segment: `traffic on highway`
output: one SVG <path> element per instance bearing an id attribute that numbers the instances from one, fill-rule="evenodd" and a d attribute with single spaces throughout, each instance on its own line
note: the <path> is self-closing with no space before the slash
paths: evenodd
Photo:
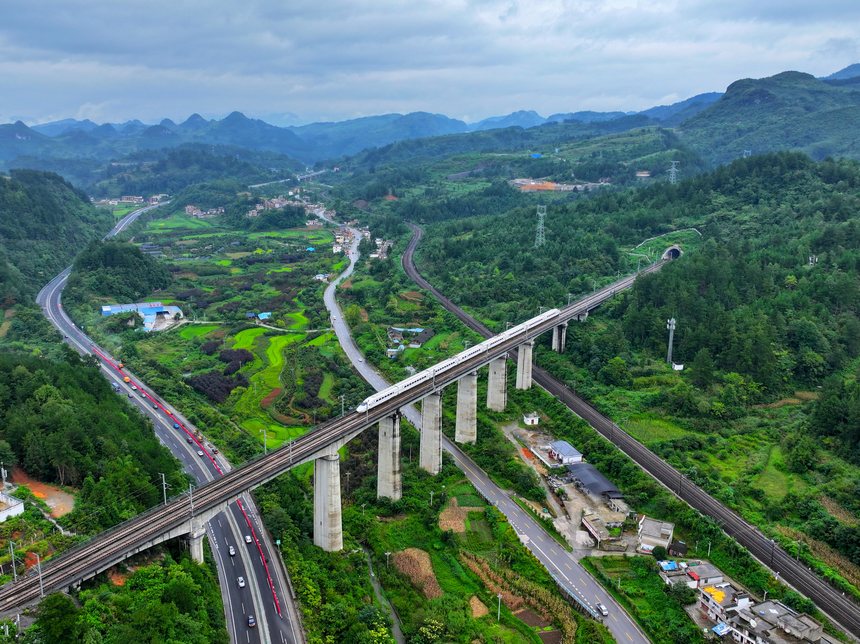
<path id="1" fill-rule="evenodd" d="M 237 499 L 223 512 L 207 523 L 206 530 L 211 550 L 217 565 L 228 630 L 233 642 L 304 642 L 304 637 L 290 593 L 288 580 L 266 532 L 262 527 L 252 499 L 246 494 Z M 37 299 L 47 318 L 63 335 L 66 342 L 82 355 L 93 355 L 98 359 L 102 371 L 118 395 L 122 395 L 152 421 L 157 437 L 182 463 L 186 472 L 200 485 L 222 476 L 231 469 L 229 463 L 186 419 L 103 349 L 94 344 L 71 320 L 62 307 L 61 294 L 71 271 L 66 269 L 41 290 Z M 110 237 L 125 229 L 148 208 L 143 208 L 124 217 L 105 238 Z M 179 491 L 193 499 L 194 491 Z M 166 504 L 168 493 L 165 487 L 164 496 Z"/>

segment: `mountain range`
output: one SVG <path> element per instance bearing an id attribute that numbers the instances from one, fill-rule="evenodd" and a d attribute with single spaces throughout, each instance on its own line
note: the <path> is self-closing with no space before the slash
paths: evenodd
<path id="1" fill-rule="evenodd" d="M 421 112 L 372 116 L 336 122 L 322 122 L 298 126 L 278 127 L 235 111 L 219 121 L 194 114 L 179 124 L 167 118 L 154 125 L 137 121 L 97 124 L 90 120 L 65 119 L 29 127 L 21 121 L 0 126 L 0 168 L 21 166 L 34 159 L 106 161 L 140 151 L 177 147 L 189 143 L 237 147 L 286 155 L 307 163 L 338 158 L 401 141 L 448 135 L 462 135 L 506 128 L 536 128 L 558 123 L 600 124 L 617 122 L 620 127 L 650 125 L 677 128 L 683 137 L 706 158 L 717 163 L 750 150 L 758 152 L 773 149 L 800 148 L 816 156 L 831 154 L 860 155 L 860 142 L 836 140 L 845 118 L 856 124 L 860 102 L 860 64 L 855 64 L 822 79 L 798 72 L 785 72 L 769 78 L 738 80 L 723 93 L 710 92 L 668 105 L 657 106 L 637 112 L 604 112 L 582 111 L 555 114 L 545 117 L 533 111 L 519 111 L 469 124 L 444 115 Z"/>

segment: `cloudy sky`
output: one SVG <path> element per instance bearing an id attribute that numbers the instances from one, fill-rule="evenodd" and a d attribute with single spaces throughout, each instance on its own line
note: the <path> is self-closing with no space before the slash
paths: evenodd
<path id="1" fill-rule="evenodd" d="M 236 110 L 277 123 L 335 120 L 388 112 L 431 111 L 470 121 L 522 109 L 533 109 L 542 114 L 583 110 L 634 110 L 672 102 L 706 91 L 720 91 L 737 78 L 768 76 L 791 68 L 823 76 L 860 60 L 860 0 L 430 0 L 144 0 L 5 0 L 0 7 L 0 123 L 20 119 L 32 124 L 72 116 L 100 121 L 183 119 L 194 112 L 215 118 Z"/>

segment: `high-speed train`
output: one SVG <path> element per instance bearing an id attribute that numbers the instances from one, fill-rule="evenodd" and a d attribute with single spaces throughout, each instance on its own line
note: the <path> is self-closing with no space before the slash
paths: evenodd
<path id="1" fill-rule="evenodd" d="M 464 362 L 476 356 L 489 351 L 501 343 L 534 327 L 558 317 L 560 313 L 559 309 L 551 309 L 538 316 L 505 331 L 431 367 L 366 398 L 356 407 L 356 411 L 363 413 L 378 405 L 419 384 L 432 380 L 437 373 L 443 373 L 448 369 Z"/>

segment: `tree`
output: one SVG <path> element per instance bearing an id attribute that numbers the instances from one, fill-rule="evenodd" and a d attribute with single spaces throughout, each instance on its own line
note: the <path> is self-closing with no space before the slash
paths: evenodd
<path id="1" fill-rule="evenodd" d="M 624 387 L 628 387 L 632 385 L 632 377 L 628 367 L 623 358 L 617 356 L 612 358 L 602 367 L 598 373 L 598 379 L 605 384 L 613 386 Z"/>
<path id="2" fill-rule="evenodd" d="M 69 596 L 62 593 L 56 593 L 48 596 L 41 603 L 38 610 L 36 624 L 49 644 L 75 643 L 79 641 L 79 628 L 77 622 L 80 610 Z"/>
<path id="3" fill-rule="evenodd" d="M 667 551 L 665 547 L 661 546 L 655 546 L 652 551 L 652 554 L 656 560 L 661 561 L 665 560 L 667 557 Z"/>
<path id="4" fill-rule="evenodd" d="M 704 389 L 708 388 L 714 382 L 714 372 L 716 367 L 710 352 L 706 347 L 702 347 L 695 355 L 689 366 L 692 382 L 698 387 Z"/>

